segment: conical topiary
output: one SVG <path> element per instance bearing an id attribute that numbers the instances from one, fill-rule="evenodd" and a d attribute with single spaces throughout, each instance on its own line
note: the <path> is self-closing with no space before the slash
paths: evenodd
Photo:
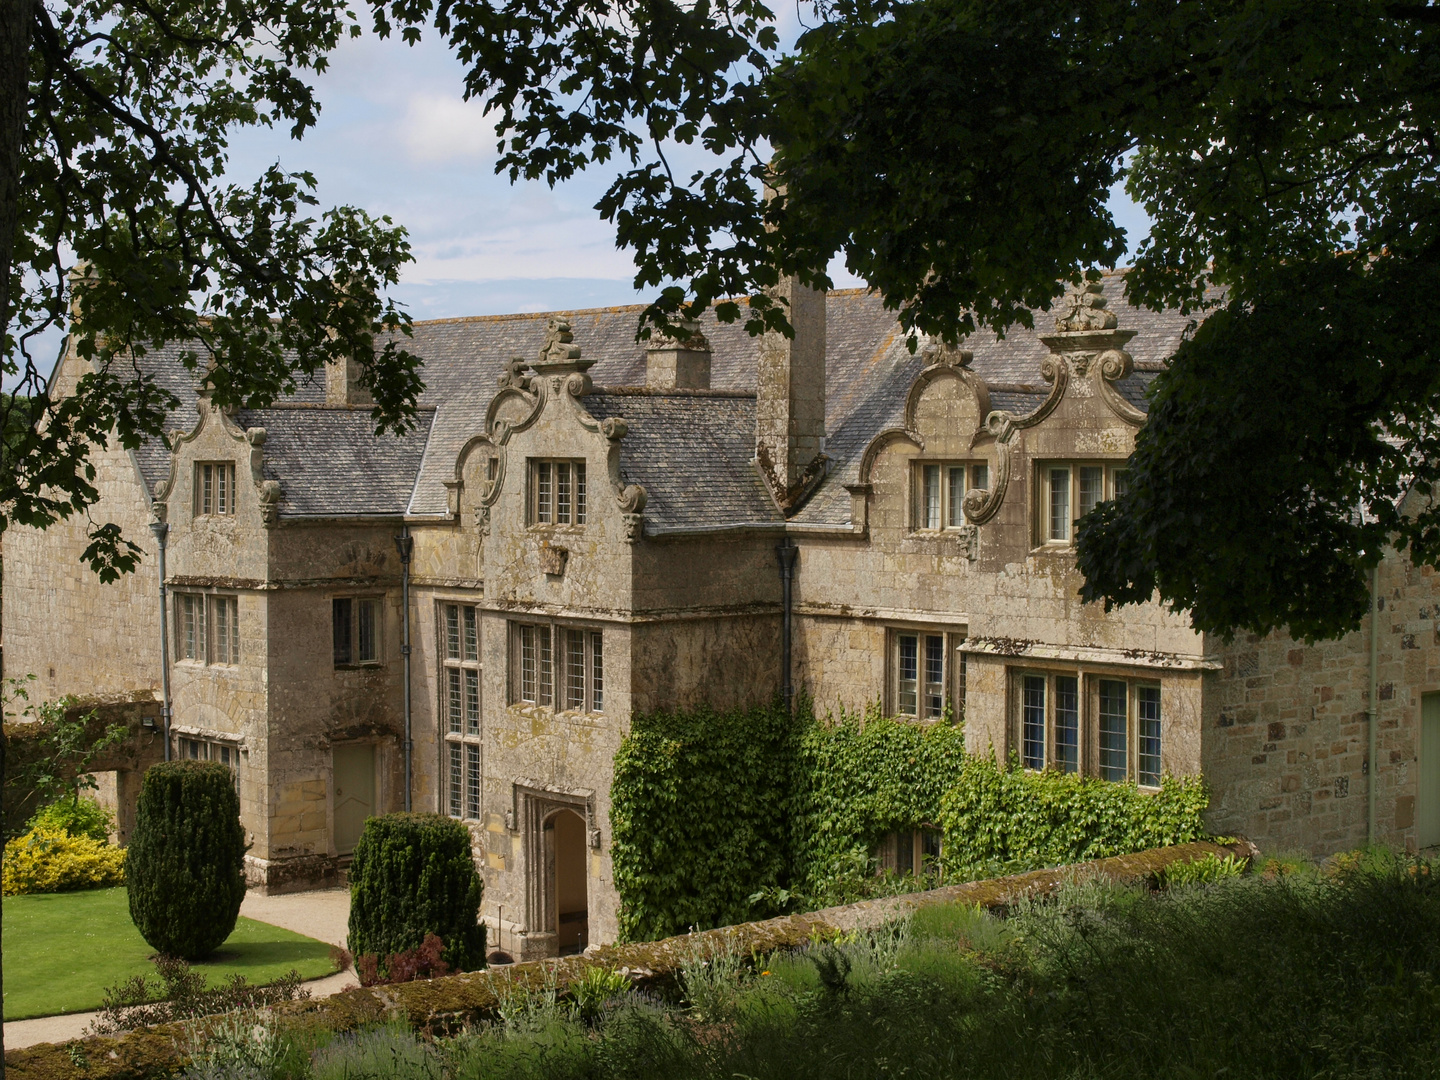
<path id="1" fill-rule="evenodd" d="M 453 970 L 468 970 L 483 966 L 485 935 L 478 918 L 483 885 L 474 865 L 469 830 L 460 822 L 440 815 L 420 813 L 394 813 L 369 819 L 356 846 L 349 874 L 351 898 L 348 945 L 353 956 L 373 955 L 383 964 L 389 956 L 418 948 L 430 932 L 444 941 L 443 959 Z"/>
<path id="2" fill-rule="evenodd" d="M 153 765 L 145 774 L 125 867 L 130 914 L 145 941 L 161 954 L 195 960 L 211 953 L 233 932 L 246 888 L 242 864 L 246 846 L 239 814 L 239 799 L 230 769 L 218 762 L 174 761 Z"/>

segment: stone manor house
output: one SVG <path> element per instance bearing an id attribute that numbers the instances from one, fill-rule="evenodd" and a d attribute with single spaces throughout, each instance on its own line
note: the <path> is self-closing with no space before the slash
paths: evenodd
<path id="1" fill-rule="evenodd" d="M 1035 319 L 1041 330 L 910 352 L 893 316 L 868 292 L 792 293 L 793 341 L 705 321 L 690 338 L 636 343 L 637 308 L 419 322 L 412 348 L 426 359 L 419 426 L 406 437 L 377 437 L 354 369 L 338 364 L 282 405 L 228 413 L 213 406 L 169 349 L 142 360 L 181 399 L 168 440 L 99 456 L 97 521 L 116 521 L 147 553 L 139 572 L 104 586 L 79 562 L 86 523 L 62 523 L 42 533 L 12 526 L 5 537 L 3 630 L 7 674 L 36 673 L 41 695 L 160 692 L 160 588 L 150 521 L 168 522 L 167 594 L 175 753 L 227 762 L 238 774 L 253 886 L 278 892 L 336 880 L 367 816 L 404 806 L 405 638 L 409 632 L 413 805 L 466 821 L 485 880 L 485 917 L 509 950 L 530 958 L 613 938 L 617 929 L 608 819 L 612 759 L 634 713 L 708 703 L 718 709 L 771 698 L 789 677 L 824 709 L 873 703 L 922 723 L 964 718 L 967 746 L 1050 767 L 1154 786 L 1164 773 L 1205 775 L 1212 789 L 1210 826 L 1274 849 L 1336 850 L 1367 839 L 1416 848 L 1440 843 L 1440 592 L 1431 573 L 1392 557 L 1379 572 L 1379 619 L 1343 640 L 1310 648 L 1279 637 L 1223 642 L 1190 630 L 1186 617 L 1151 604 L 1110 613 L 1080 603 L 1072 543 L 1075 519 L 1122 487 L 1148 384 L 1181 340 L 1187 319 L 1128 308 L 1114 276 Z M 914 866 L 929 841 L 920 831 L 888 837 L 881 853 L 891 867 Z M 67 352 L 53 377 L 62 393 L 86 363 Z M 124 830 L 138 777 L 114 777 Z M 407 609 L 396 535 L 412 537 Z"/>

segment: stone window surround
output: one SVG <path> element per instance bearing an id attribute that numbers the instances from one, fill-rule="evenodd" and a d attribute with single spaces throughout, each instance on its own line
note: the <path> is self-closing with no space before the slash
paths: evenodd
<path id="1" fill-rule="evenodd" d="M 217 760 L 229 766 L 238 786 L 240 762 L 243 758 L 248 765 L 249 750 L 244 735 L 191 725 L 171 724 L 171 734 L 175 741 L 175 758 L 180 759 L 191 759 L 190 748 L 205 747 L 205 757 L 196 756 L 195 760 Z"/>
<path id="2" fill-rule="evenodd" d="M 234 461 L 216 460 L 197 461 L 193 462 L 193 516 L 197 518 L 204 517 L 233 517 L 236 511 L 236 467 Z"/>
<path id="3" fill-rule="evenodd" d="M 956 722 L 963 722 L 966 673 L 966 660 L 962 645 L 967 635 L 942 626 L 925 625 L 903 626 L 892 625 L 886 628 L 886 655 L 885 710 L 887 715 L 932 722 L 943 719 L 944 703 L 938 713 L 926 709 L 925 694 L 926 638 L 938 637 L 943 641 L 942 652 L 944 668 L 941 680 L 945 703 L 950 706 L 952 717 Z M 902 638 L 916 638 L 917 688 L 914 712 L 901 712 Z"/>
<path id="4" fill-rule="evenodd" d="M 350 650 L 350 657 L 348 661 L 333 660 L 333 669 L 339 671 L 381 667 L 385 662 L 385 645 L 383 628 L 386 594 L 369 591 L 352 593 L 332 594 L 327 597 L 331 613 L 332 639 L 332 659 L 334 655 L 334 634 L 336 627 L 336 603 L 350 602 L 348 646 Z M 374 615 L 371 629 L 374 655 L 371 659 L 356 659 L 360 644 L 359 624 L 361 605 L 356 601 L 370 601 L 374 603 Z"/>
<path id="5" fill-rule="evenodd" d="M 941 830 L 930 824 L 923 824 L 916 828 L 894 831 L 886 835 L 874 849 L 877 873 L 923 874 L 927 866 L 937 866 L 942 848 Z"/>
<path id="6" fill-rule="evenodd" d="M 964 492 L 974 489 L 987 489 L 989 484 L 989 463 L 978 459 L 934 460 L 918 459 L 911 462 L 909 527 L 913 533 L 931 533 L 962 530 L 970 524 L 963 511 Z M 927 495 L 931 490 L 926 480 L 933 480 L 936 524 L 927 523 Z M 957 503 L 952 492 L 952 475 L 955 471 L 961 473 L 962 484 Z M 937 471 L 932 474 L 926 471 L 932 469 Z"/>
<path id="7" fill-rule="evenodd" d="M 449 816 L 472 821 L 482 819 L 483 751 L 481 742 L 483 625 L 477 605 L 454 599 L 436 599 L 436 653 L 439 667 L 437 715 L 440 719 L 442 756 L 440 775 L 443 790 L 442 809 Z"/>
<path id="8" fill-rule="evenodd" d="M 1128 458 L 1111 459 L 1101 458 L 1077 458 L 1073 459 L 1041 459 L 1034 463 L 1034 497 L 1032 501 L 1032 546 L 1038 550 L 1072 550 L 1074 544 L 1075 526 L 1082 514 L 1081 478 L 1083 469 L 1102 469 L 1100 490 L 1097 502 L 1115 498 L 1119 478 L 1128 470 Z M 1065 513 L 1069 520 L 1068 535 L 1062 539 L 1052 538 L 1052 470 L 1068 469 L 1068 486 L 1065 494 Z"/>
<path id="9" fill-rule="evenodd" d="M 605 685 L 604 680 L 604 625 L 588 621 L 563 620 L 533 617 L 507 620 L 507 702 L 513 707 L 546 709 L 554 713 L 597 715 L 604 714 Z M 537 654 L 535 700 L 525 697 L 522 646 L 523 628 L 547 629 L 549 637 L 548 691 L 542 691 L 540 684 L 542 660 Z M 567 691 L 569 670 L 567 639 L 571 632 L 583 634 L 584 670 L 584 705 L 577 710 L 561 702 Z"/>
<path id="10" fill-rule="evenodd" d="M 589 493 L 585 458 L 568 458 L 532 457 L 526 459 L 526 524 L 528 528 L 549 531 L 576 531 L 585 529 L 589 516 Z M 566 520 L 560 521 L 560 495 L 559 472 L 557 467 L 564 467 L 569 475 L 566 505 Z M 548 471 L 549 480 L 548 485 L 542 481 L 542 467 Z"/>
<path id="11" fill-rule="evenodd" d="M 235 668 L 240 662 L 238 603 L 239 592 L 225 590 L 186 588 L 178 589 L 171 587 L 174 663 L 200 667 Z M 187 606 L 197 601 L 200 618 L 197 630 L 196 656 L 188 656 Z M 230 612 L 224 633 L 219 630 L 224 616 L 219 610 L 222 606 Z M 223 647 L 228 655 L 221 657 L 218 651 Z"/>
<path id="12" fill-rule="evenodd" d="M 1137 782 L 1140 757 L 1139 687 L 1160 689 L 1163 710 L 1164 685 L 1152 674 L 1081 667 L 1070 665 L 1026 663 L 1006 666 L 1009 704 L 1006 729 L 1008 746 L 1007 751 L 1024 761 L 1026 749 L 1024 738 L 1025 677 L 1045 678 L 1044 768 L 1057 768 L 1056 676 L 1069 676 L 1077 679 L 1078 701 L 1078 773 L 1083 776 L 1100 777 L 1100 682 L 1122 682 L 1126 688 L 1125 780 Z M 1165 717 L 1161 711 L 1160 753 L 1163 759 Z M 1142 790 L 1156 789 L 1158 784 L 1140 784 Z"/>

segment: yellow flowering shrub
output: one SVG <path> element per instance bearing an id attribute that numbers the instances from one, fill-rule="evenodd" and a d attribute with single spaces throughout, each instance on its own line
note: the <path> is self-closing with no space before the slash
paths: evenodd
<path id="1" fill-rule="evenodd" d="M 0 873 L 0 887 L 5 895 L 58 892 L 120 885 L 124 883 L 125 851 L 88 836 L 71 836 L 62 829 L 41 826 L 7 844 Z"/>

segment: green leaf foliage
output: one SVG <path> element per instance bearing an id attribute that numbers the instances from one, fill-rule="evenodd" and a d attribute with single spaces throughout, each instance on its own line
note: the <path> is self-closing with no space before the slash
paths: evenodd
<path id="1" fill-rule="evenodd" d="M 131 917 L 145 941 L 163 955 L 194 959 L 206 957 L 222 944 L 233 932 L 246 889 L 243 865 L 246 843 L 233 776 L 228 768 L 216 762 L 172 761 L 156 764 L 146 772 L 138 802 L 135 827 L 127 850 L 126 881 Z"/>
<path id="2" fill-rule="evenodd" d="M 617 754 L 611 797 L 614 880 L 621 899 L 620 930 L 623 940 L 646 940 L 764 917 L 794 901 L 814 908 L 880 892 L 872 852 L 888 833 L 930 826 L 943 832 L 942 861 L 945 875 L 1038 868 L 1184 842 L 1202 836 L 1206 791 L 1199 779 L 1165 779 L 1160 791 L 1049 772 L 1035 773 L 966 754 L 961 726 L 883 717 L 878 707 L 817 719 L 808 700 L 799 700 L 792 719 L 778 704 L 718 714 L 708 709 L 637 717 Z"/>
<path id="3" fill-rule="evenodd" d="M 757 891 L 786 881 L 789 861 L 787 826 L 796 723 L 779 703 L 719 714 L 709 709 L 637 716 L 616 757 L 611 796 L 612 854 L 616 887 L 621 896 L 620 931 L 623 940 L 649 940 L 754 918 L 748 898 Z"/>
<path id="4" fill-rule="evenodd" d="M 944 794 L 960 780 L 965 761 L 963 729 L 949 724 L 927 724 L 884 717 L 875 705 L 862 714 L 843 712 L 837 720 L 808 717 L 800 740 L 791 810 L 793 817 L 793 887 L 804 895 L 824 895 L 832 881 L 870 870 L 873 846 L 889 832 L 939 822 Z"/>
<path id="5" fill-rule="evenodd" d="M 1019 869 L 1071 863 L 1192 841 L 1205 835 L 1202 816 L 1209 799 L 1201 779 L 1164 777 L 1159 792 L 1143 792 L 1134 785 L 1051 771 L 1037 772 L 1021 768 L 1017 762 L 1001 765 L 992 755 L 967 757 L 958 781 L 943 797 L 940 818 L 944 836 L 943 860 L 948 872 L 963 872 L 971 867 Z"/>
<path id="6" fill-rule="evenodd" d="M 63 798 L 43 808 L 33 816 L 27 826 L 27 830 L 48 829 L 61 831 L 72 837 L 85 837 L 107 844 L 115 822 L 113 813 L 93 799 L 80 797 Z"/>
<path id="7" fill-rule="evenodd" d="M 881 295 L 917 346 L 923 333 L 954 342 L 978 330 L 1035 325 L 1063 288 L 1134 253 L 1122 289 L 1135 306 L 1214 315 L 1154 381 L 1154 406 L 1129 473 L 1129 495 L 1081 528 L 1078 543 L 1087 599 L 1120 604 L 1161 600 L 1190 614 L 1197 630 L 1337 637 L 1359 626 L 1368 571 L 1391 542 L 1419 565 L 1440 565 L 1440 503 L 1420 497 L 1440 478 L 1440 306 L 1433 303 L 1440 280 L 1440 21 L 1434 4 L 1362 0 L 836 0 L 809 5 L 794 49 L 780 52 L 780 9 L 751 0 L 687 3 L 375 0 L 377 23 L 416 38 L 429 18 L 467 66 L 466 90 L 498 120 L 499 171 L 554 184 L 587 167 L 614 178 L 597 207 L 635 257 L 635 286 L 657 294 L 642 320 L 653 327 L 713 305 L 720 320 L 789 331 L 772 289 L 782 273 L 822 287 L 836 258 Z M 1130 237 L 1110 209 L 1119 182 L 1152 223 L 1146 237 Z"/>
<path id="8" fill-rule="evenodd" d="M 345 0 L 175 0 L 117 4 L 104 0 L 9 4 L 0 15 L 12 54 L 5 94 L 7 125 L 0 158 L 13 164 L 0 198 L 0 308 L 6 315 L 0 371 L 12 393 L 0 395 L 0 530 L 11 521 L 37 528 L 84 513 L 100 499 L 95 448 L 131 450 L 162 435 L 178 401 L 170 384 L 134 361 L 147 351 L 178 343 L 182 362 L 221 407 L 264 407 L 334 362 L 357 361 L 373 401 L 376 430 L 404 432 L 414 426 L 422 360 L 404 349 L 410 317 L 385 295 L 412 256 L 404 229 L 355 207 L 322 207 L 314 175 L 270 165 L 253 177 L 236 177 L 229 158 L 231 138 L 250 129 L 281 129 L 298 139 L 316 124 L 320 107 L 312 84 L 343 37 L 360 35 L 359 16 Z M 105 581 L 134 569 L 141 551 L 112 522 L 89 523 L 85 559 Z M 63 327 L 80 362 L 66 379 L 49 381 L 53 355 L 34 355 L 37 334 Z"/>
<path id="9" fill-rule="evenodd" d="M 348 946 L 354 956 L 374 956 L 382 960 L 420 947 L 429 933 L 444 941 L 443 960 L 453 970 L 471 970 L 484 966 L 485 932 L 478 920 L 483 884 L 473 862 L 470 833 L 463 823 L 440 815 L 402 812 L 367 819 L 349 870 L 351 897 Z"/>

